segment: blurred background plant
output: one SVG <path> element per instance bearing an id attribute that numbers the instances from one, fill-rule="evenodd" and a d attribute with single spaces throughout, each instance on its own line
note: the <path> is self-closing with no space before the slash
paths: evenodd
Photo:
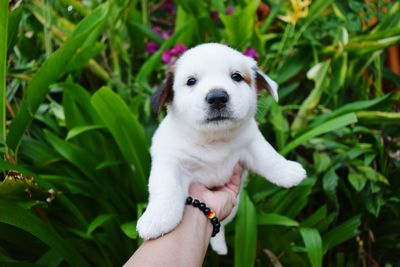
<path id="1" fill-rule="evenodd" d="M 399 84 L 400 2 L 388 0 L 296 0 L 176 1 L 118 0 L 5 1 L 0 0 L 0 142 L 2 181 L 0 185 L 0 266 L 121 266 L 140 243 L 134 224 L 148 201 L 146 183 L 150 166 L 149 147 L 151 137 L 161 118 L 151 115 L 149 97 L 161 81 L 168 66 L 188 48 L 203 42 L 225 43 L 257 59 L 261 68 L 280 84 L 280 101 L 277 105 L 268 95 L 260 95 L 257 118 L 263 134 L 283 155 L 299 161 L 306 167 L 309 177 L 298 187 L 288 190 L 277 187 L 254 175 L 246 187 L 237 218 L 227 229 L 229 256 L 220 257 L 209 250 L 204 266 L 396 266 L 400 260 L 400 145 Z"/>

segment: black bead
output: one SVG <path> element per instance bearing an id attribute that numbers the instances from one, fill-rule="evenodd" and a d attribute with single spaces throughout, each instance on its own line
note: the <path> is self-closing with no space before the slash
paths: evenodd
<path id="1" fill-rule="evenodd" d="M 186 203 L 188 205 L 192 204 L 193 199 L 191 199 L 193 198 L 189 196 L 188 198 L 187 196 Z"/>
<path id="2" fill-rule="evenodd" d="M 219 233 L 219 229 L 214 228 L 211 236 L 213 237 L 217 236 L 215 235 Z"/>
<path id="3" fill-rule="evenodd" d="M 209 209 L 211 208 L 206 207 L 205 209 L 204 207 L 203 213 L 206 215 L 208 215 L 211 210 Z"/>
<path id="4" fill-rule="evenodd" d="M 201 209 L 203 212 L 206 207 L 205 203 L 201 202 L 200 201 L 199 207 L 200 211 Z"/>
<path id="5" fill-rule="evenodd" d="M 221 225 L 219 224 L 221 223 L 216 223 L 215 225 L 214 223 L 214 228 L 218 228 L 219 229 Z"/>
<path id="6" fill-rule="evenodd" d="M 194 201 L 193 199 L 192 205 L 195 207 L 199 207 L 200 202 L 198 201 L 200 200 L 195 199 Z"/>
<path id="7" fill-rule="evenodd" d="M 212 224 L 214 225 L 218 223 L 219 223 L 217 217 L 215 217 L 211 219 Z"/>

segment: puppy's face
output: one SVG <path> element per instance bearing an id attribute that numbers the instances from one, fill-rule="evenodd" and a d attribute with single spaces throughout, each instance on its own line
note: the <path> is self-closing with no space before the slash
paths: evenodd
<path id="1" fill-rule="evenodd" d="M 277 85 L 264 74 L 259 71 L 254 60 L 229 47 L 219 44 L 212 43 L 200 45 L 189 50 L 180 57 L 176 63 L 173 72 L 169 72 L 165 83 L 153 97 L 153 106 L 158 112 L 164 104 L 168 104 L 168 112 L 181 120 L 186 124 L 200 130 L 204 129 L 209 130 L 227 129 L 236 127 L 254 115 L 256 108 L 258 90 L 267 89 L 277 101 Z"/>

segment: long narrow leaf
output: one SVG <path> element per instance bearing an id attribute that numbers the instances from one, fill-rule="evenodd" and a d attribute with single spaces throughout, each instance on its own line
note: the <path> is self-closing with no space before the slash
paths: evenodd
<path id="1" fill-rule="evenodd" d="M 361 220 L 360 216 L 356 216 L 344 222 L 327 233 L 322 237 L 324 246 L 324 252 L 328 251 L 328 250 L 337 245 L 353 237 L 358 234 L 358 228 L 361 224 Z"/>
<path id="2" fill-rule="evenodd" d="M 145 200 L 147 195 L 146 192 L 147 177 L 149 173 L 149 164 L 150 160 L 149 153 L 149 143 L 145 135 L 144 130 L 136 118 L 131 112 L 128 107 L 119 96 L 106 87 L 102 87 L 92 98 L 92 103 L 97 112 L 113 136 L 126 161 L 134 166 L 137 175 L 134 181 L 135 185 L 133 189 L 136 196 L 140 199 Z"/>
<path id="3" fill-rule="evenodd" d="M 344 115 L 328 121 L 313 129 L 304 133 L 290 143 L 283 149 L 282 148 L 281 152 L 284 156 L 301 144 L 316 136 L 332 131 L 333 131 L 346 126 L 353 123 L 357 122 L 357 118 L 355 114 L 353 113 L 349 113 Z"/>
<path id="4" fill-rule="evenodd" d="M 307 253 L 312 266 L 315 267 L 321 267 L 322 265 L 323 252 L 322 243 L 321 237 L 319 233 L 316 229 L 308 228 L 300 228 L 300 232 L 306 247 Z"/>
<path id="5" fill-rule="evenodd" d="M 271 213 L 269 214 L 262 213 L 257 215 L 257 223 L 260 225 L 272 225 L 291 226 L 295 227 L 299 226 L 299 223 L 296 221 L 288 217 L 278 214 Z"/>
<path id="6" fill-rule="evenodd" d="M 80 266 L 85 267 L 89 265 L 83 257 L 75 250 L 73 246 L 68 245 L 56 231 L 49 225 L 42 222 L 30 212 L 13 203 L 4 200 L 0 200 L 0 222 L 14 226 L 28 232 L 39 239 L 57 252 L 72 266 Z"/>
<path id="7" fill-rule="evenodd" d="M 5 110 L 6 105 L 5 100 L 6 102 L 6 78 L 7 56 L 7 44 L 8 22 L 8 1 L 1 1 L 0 4 L 0 141 L 5 143 L 6 139 L 6 108 Z"/>
<path id="8" fill-rule="evenodd" d="M 255 208 L 253 204 L 245 191 L 243 191 L 241 197 L 239 209 L 236 222 L 236 230 L 234 243 L 236 248 L 234 256 L 234 267 L 250 266 L 254 266 L 254 263 L 256 254 L 257 232 L 257 220 Z"/>
<path id="9" fill-rule="evenodd" d="M 10 126 L 7 143 L 12 150 L 16 151 L 20 143 L 22 136 L 29 126 L 32 120 L 34 115 L 42 102 L 49 91 L 49 85 L 53 83 L 63 75 L 65 67 L 79 48 L 83 46 L 87 41 L 88 36 L 91 36 L 91 33 L 98 30 L 104 23 L 107 18 L 108 10 L 108 3 L 105 3 L 97 8 L 92 14 L 83 19 L 78 25 L 75 32 L 71 36 L 64 44 L 47 59 L 39 70 L 34 76 L 26 89 L 25 88 L 26 93 L 22 102 L 20 110 Z"/>

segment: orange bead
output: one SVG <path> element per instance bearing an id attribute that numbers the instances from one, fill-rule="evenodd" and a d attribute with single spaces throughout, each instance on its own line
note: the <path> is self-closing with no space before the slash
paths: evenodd
<path id="1" fill-rule="evenodd" d="M 215 217 L 216 215 L 214 211 L 210 211 L 208 215 L 206 216 L 210 219 L 211 219 Z"/>

